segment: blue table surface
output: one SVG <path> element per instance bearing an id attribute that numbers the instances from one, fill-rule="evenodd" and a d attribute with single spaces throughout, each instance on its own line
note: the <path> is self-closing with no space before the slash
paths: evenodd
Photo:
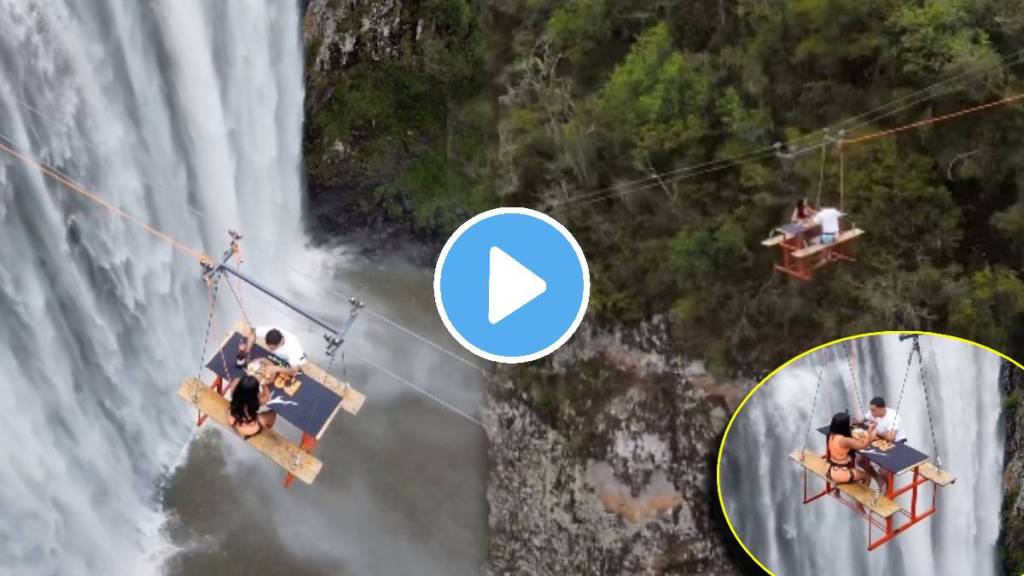
<path id="1" fill-rule="evenodd" d="M 299 377 L 302 384 L 294 396 L 290 396 L 284 391 L 271 386 L 271 399 L 267 406 L 304 432 L 317 436 L 323 431 L 342 399 L 333 391 L 304 373 L 300 373 Z M 234 333 L 219 351 L 215 353 L 206 368 L 228 381 L 243 376 L 245 371 L 235 365 L 238 347 L 243 339 L 240 334 Z M 270 352 L 258 345 L 254 345 L 249 361 L 268 356 Z"/>
<path id="2" fill-rule="evenodd" d="M 929 456 L 913 448 L 904 442 L 895 444 L 886 452 L 873 447 L 869 447 L 857 452 L 872 462 L 886 470 L 898 473 L 931 460 Z M 827 437 L 829 426 L 823 426 L 817 430 Z"/>

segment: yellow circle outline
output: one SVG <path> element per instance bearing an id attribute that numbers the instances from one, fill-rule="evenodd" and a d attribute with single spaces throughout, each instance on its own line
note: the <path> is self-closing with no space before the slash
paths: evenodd
<path id="1" fill-rule="evenodd" d="M 1024 371 L 1024 365 L 1003 353 L 990 347 L 968 339 L 946 334 L 926 331 L 904 330 L 888 330 L 884 331 L 867 332 L 836 339 L 809 349 L 785 362 L 774 370 L 759 382 L 744 398 L 734 411 L 728 423 L 719 447 L 716 469 L 716 485 L 720 505 L 723 515 L 731 533 L 741 547 L 756 564 L 769 575 L 778 576 L 766 567 L 747 547 L 737 533 L 726 509 L 721 486 L 721 465 L 725 444 L 734 421 L 743 409 L 748 401 L 759 388 L 770 380 L 779 372 L 791 364 L 815 352 L 842 342 L 868 337 L 886 335 L 925 335 L 945 338 L 975 346 L 998 356 Z"/>

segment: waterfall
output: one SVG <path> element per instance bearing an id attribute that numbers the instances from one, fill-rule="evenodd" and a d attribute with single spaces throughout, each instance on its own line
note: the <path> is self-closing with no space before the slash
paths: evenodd
<path id="1" fill-rule="evenodd" d="M 819 370 L 824 362 L 823 378 L 813 417 L 813 428 L 827 424 L 832 413 L 848 408 L 852 414 L 858 413 L 854 377 L 859 385 L 862 410 L 873 396 L 883 396 L 891 408 L 896 406 L 907 369 L 910 341 L 901 342 L 895 334 L 853 340 L 848 358 L 843 344 L 834 345 L 791 364 L 762 386 L 738 414 L 726 441 L 721 470 L 722 497 L 736 532 L 755 556 L 776 574 L 886 574 L 898 576 L 920 574 L 994 576 L 997 572 L 997 543 L 1002 492 L 1001 479 L 1004 440 L 999 387 L 1000 357 L 983 349 L 947 338 L 922 336 L 920 341 L 941 466 L 958 477 L 955 483 L 939 491 L 937 513 L 876 550 L 867 552 L 867 521 L 828 497 L 803 505 L 801 468 L 787 456 L 804 445 L 818 452 L 824 451 L 824 437 L 815 430 L 807 432 Z M 932 436 L 916 358 L 910 369 L 900 412 L 910 445 L 934 456 Z M 821 491 L 824 482 L 810 476 L 808 492 Z M 925 492 L 925 507 L 930 504 L 930 486 Z M 909 480 L 897 479 L 898 487 Z"/>
<path id="2" fill-rule="evenodd" d="M 193 415 L 175 396 L 180 381 L 197 370 L 207 309 L 197 263 L 5 155 L 0 163 L 0 371 L 0 397 L 6 399 L 0 438 L 0 574 L 142 574 L 159 572 L 160 480 L 181 457 Z M 134 0 L 0 0 L 0 132 L 6 143 L 55 167 L 110 201 L 190 245 L 217 254 L 227 245 L 226 229 L 240 227 L 247 233 L 249 270 L 273 272 L 272 263 L 301 241 L 300 155 L 303 89 L 298 2 Z"/>

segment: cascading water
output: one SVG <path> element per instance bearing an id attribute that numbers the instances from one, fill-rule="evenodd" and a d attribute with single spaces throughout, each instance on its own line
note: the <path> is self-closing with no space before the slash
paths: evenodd
<path id="1" fill-rule="evenodd" d="M 802 574 L 864 574 L 913 575 L 920 574 L 993 576 L 996 572 L 1004 437 L 998 379 L 1002 360 L 996 355 L 972 345 L 945 338 L 921 336 L 925 374 L 941 464 L 958 478 L 956 483 L 939 491 L 937 513 L 873 552 L 867 552 L 867 522 L 828 497 L 802 506 L 802 477 L 799 466 L 787 456 L 805 444 L 811 450 L 824 451 L 823 435 L 807 428 L 820 367 L 824 360 L 824 377 L 814 412 L 814 428 L 827 424 L 832 413 L 848 409 L 855 415 L 876 395 L 884 396 L 891 407 L 898 403 L 911 344 L 893 334 L 859 339 L 851 343 L 850 368 L 842 343 L 812 354 L 785 368 L 758 390 L 736 418 L 726 442 L 721 469 L 722 497 L 737 534 L 755 556 L 779 576 Z M 925 398 L 915 358 L 900 410 L 910 445 L 934 455 Z M 819 491 L 824 484 L 811 476 L 808 491 Z M 861 409 L 856 408 L 855 377 L 860 387 Z"/>
<path id="2" fill-rule="evenodd" d="M 159 478 L 175 463 L 188 436 L 191 414 L 174 399 L 181 378 L 196 371 L 207 302 L 196 262 L 172 252 L 169 247 L 5 156 L 0 167 L 0 396 L 6 399 L 0 430 L 0 574 L 140 574 L 158 570 Z M 247 267 L 263 272 L 299 238 L 301 206 L 299 173 L 302 108 L 302 59 L 297 2 L 76 0 L 0 0 L 0 131 L 7 143 L 61 170 L 133 214 L 192 245 L 218 251 L 226 244 L 225 230 L 241 225 L 260 236 L 259 249 L 248 252 Z"/>

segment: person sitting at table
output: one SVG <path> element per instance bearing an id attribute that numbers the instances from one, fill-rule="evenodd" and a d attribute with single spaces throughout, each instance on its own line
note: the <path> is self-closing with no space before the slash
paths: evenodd
<path id="1" fill-rule="evenodd" d="M 240 356 L 248 354 L 257 338 L 263 339 L 274 366 L 265 367 L 265 374 L 272 380 L 279 374 L 285 374 L 290 377 L 296 376 L 307 359 L 299 340 L 295 335 L 289 332 L 269 326 L 258 327 L 254 329 L 250 325 L 245 339 L 239 346 L 238 352 Z"/>
<path id="2" fill-rule="evenodd" d="M 906 437 L 899 414 L 895 410 L 887 408 L 885 399 L 879 395 L 870 400 L 869 405 L 869 412 L 865 417 L 864 422 L 876 422 L 876 433 L 878 437 L 893 443 L 906 442 Z"/>
<path id="3" fill-rule="evenodd" d="M 828 460 L 828 467 L 825 477 L 835 484 L 852 483 L 867 483 L 870 477 L 866 471 L 857 467 L 857 456 L 856 451 L 868 447 L 875 438 L 874 423 L 868 423 L 868 433 L 860 438 L 853 438 L 851 426 L 851 419 L 848 413 L 843 412 L 833 415 L 827 436 Z"/>
<path id="4" fill-rule="evenodd" d="M 806 198 L 802 198 L 797 201 L 791 216 L 791 222 L 795 223 L 799 223 L 803 225 L 809 225 L 816 211 L 810 205 Z"/>
<path id="5" fill-rule="evenodd" d="M 265 410 L 265 406 L 270 400 L 270 395 L 255 376 L 246 375 L 231 382 L 226 395 L 230 395 L 229 416 L 229 424 L 243 439 L 248 440 L 265 430 L 272 428 L 276 420 L 276 413 Z"/>
<path id="6" fill-rule="evenodd" d="M 877 437 L 893 443 L 906 442 L 906 435 L 902 428 L 902 424 L 898 414 L 895 410 L 887 408 L 884 398 L 880 396 L 876 396 L 869 401 L 869 413 L 858 423 L 874 423 L 876 426 L 875 430 Z M 875 480 L 879 487 L 880 493 L 885 493 L 887 489 L 887 482 L 866 457 L 861 454 L 858 459 L 858 464 L 868 472 L 870 477 Z"/>
<path id="7" fill-rule="evenodd" d="M 820 243 L 825 245 L 834 244 L 840 232 L 840 219 L 843 215 L 840 211 L 832 207 L 826 207 L 815 213 L 812 219 L 813 223 L 821 227 Z"/>

